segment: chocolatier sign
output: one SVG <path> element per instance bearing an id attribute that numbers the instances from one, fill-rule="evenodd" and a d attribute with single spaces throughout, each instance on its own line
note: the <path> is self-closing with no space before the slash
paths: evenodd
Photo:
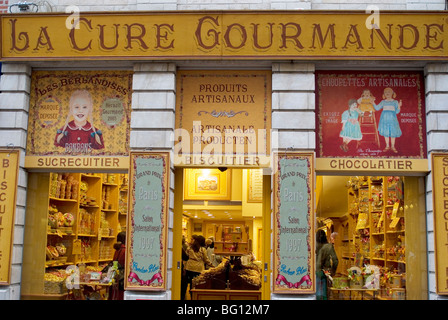
<path id="1" fill-rule="evenodd" d="M 126 278 L 125 288 L 132 290 L 166 290 L 167 232 L 168 228 L 167 219 L 169 184 L 169 172 L 170 168 L 169 153 L 148 153 L 132 152 L 130 156 L 129 199 L 129 216 L 127 222 L 127 255 L 125 273 Z"/>
<path id="2" fill-rule="evenodd" d="M 316 76 L 316 104 L 317 114 L 316 118 L 317 166 L 330 170 L 350 170 L 408 172 L 413 171 L 427 171 L 426 148 L 424 92 L 423 74 L 419 72 L 391 71 L 317 71 Z"/>
<path id="3" fill-rule="evenodd" d="M 358 11 L 352 12 L 293 11 L 225 12 L 190 12 L 105 12 L 64 14 L 60 13 L 38 14 L 6 14 L 1 16 L 1 59 L 7 61 L 95 59 L 215 59 L 357 59 L 396 59 L 400 57 L 411 59 L 447 59 L 448 32 L 446 25 L 447 12 L 382 12 L 378 15 Z"/>
<path id="4" fill-rule="evenodd" d="M 273 196 L 274 200 L 274 266 L 273 273 L 274 279 L 273 292 L 278 293 L 315 293 L 314 238 L 314 154 L 300 153 L 291 153 L 275 154 L 274 167 L 275 171 Z"/>

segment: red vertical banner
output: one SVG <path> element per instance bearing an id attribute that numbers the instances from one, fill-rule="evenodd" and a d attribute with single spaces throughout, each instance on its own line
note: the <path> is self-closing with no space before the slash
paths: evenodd
<path id="1" fill-rule="evenodd" d="M 357 158 L 361 157 L 388 158 L 426 158 L 426 136 L 423 74 L 419 72 L 329 71 L 317 71 L 316 76 L 316 107 L 317 111 L 316 122 L 316 132 L 317 157 L 325 158 L 330 157 L 344 157 Z"/>

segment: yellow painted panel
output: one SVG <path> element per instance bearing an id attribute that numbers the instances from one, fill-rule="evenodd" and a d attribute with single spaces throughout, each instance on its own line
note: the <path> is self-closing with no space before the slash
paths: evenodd
<path id="1" fill-rule="evenodd" d="M 434 244 L 436 271 L 436 287 L 437 293 L 447 295 L 448 293 L 448 252 L 447 247 L 448 231 L 448 218 L 447 214 L 448 202 L 448 153 L 441 153 L 439 154 L 432 154 L 432 171 L 434 218 Z"/>
<path id="2" fill-rule="evenodd" d="M 348 59 L 352 58 L 399 59 L 403 57 L 414 59 L 447 59 L 448 31 L 445 27 L 448 14 L 444 12 L 385 12 L 370 14 L 361 11 L 341 12 L 337 15 L 332 12 L 314 11 L 203 12 L 125 12 L 83 13 L 79 15 L 53 14 L 7 14 L 1 16 L 2 40 L 2 60 L 51 59 L 145 59 L 149 57 L 156 59 L 202 59 L 206 58 L 253 59 L 316 59 Z"/>
<path id="3" fill-rule="evenodd" d="M 331 173 L 346 171 L 355 172 L 359 171 L 372 173 L 375 172 L 404 173 L 408 175 L 419 174 L 426 174 L 428 171 L 428 163 L 427 159 L 413 159 L 407 158 L 405 159 L 383 158 L 316 158 L 316 171 L 320 173 L 324 172 Z"/>
<path id="4" fill-rule="evenodd" d="M 9 284 L 11 276 L 12 252 L 15 215 L 17 192 L 18 169 L 19 155 L 19 151 L 4 150 L 0 150 L 0 224 L 0 284 Z"/>

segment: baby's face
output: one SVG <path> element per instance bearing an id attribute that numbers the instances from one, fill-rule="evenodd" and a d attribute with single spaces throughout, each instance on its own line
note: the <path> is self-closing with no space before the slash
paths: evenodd
<path id="1" fill-rule="evenodd" d="M 91 110 L 91 105 L 89 100 L 81 97 L 74 99 L 73 103 L 71 107 L 72 112 L 74 119 L 78 122 L 82 122 L 87 121 L 88 116 Z"/>
<path id="2" fill-rule="evenodd" d="M 365 91 L 363 92 L 361 97 L 365 99 L 367 99 L 371 97 L 371 95 L 369 91 Z"/>

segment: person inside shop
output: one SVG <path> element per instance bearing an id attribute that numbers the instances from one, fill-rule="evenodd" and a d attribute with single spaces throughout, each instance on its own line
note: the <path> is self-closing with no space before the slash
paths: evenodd
<path id="1" fill-rule="evenodd" d="M 186 274 L 185 265 L 189 258 L 188 254 L 186 252 L 188 246 L 185 235 L 182 235 L 182 254 L 181 275 L 181 300 L 185 300 L 186 291 L 188 286 L 188 280 Z"/>
<path id="2" fill-rule="evenodd" d="M 213 266 L 207 255 L 207 252 L 205 246 L 205 238 L 200 235 L 193 235 L 189 244 L 186 249 L 186 252 L 188 256 L 188 260 L 185 266 L 187 281 L 190 287 L 190 295 L 192 288 L 192 280 L 197 276 L 205 269 L 205 266 L 213 267 Z"/>
<path id="3" fill-rule="evenodd" d="M 126 242 L 126 232 L 120 232 L 117 236 L 117 241 L 114 245 L 115 252 L 113 258 L 114 263 L 118 269 L 118 273 L 115 279 L 117 283 L 111 287 L 109 296 L 109 300 L 124 300 L 124 273 L 126 254 L 126 248 L 125 244 Z"/>
<path id="4" fill-rule="evenodd" d="M 335 275 L 338 264 L 338 259 L 334 247 L 334 243 L 337 233 L 333 232 L 330 236 L 330 242 L 328 242 L 327 237 L 325 231 L 320 229 L 316 235 L 316 252 L 317 256 L 316 261 L 316 279 L 317 293 L 316 291 L 317 300 L 328 300 L 327 289 L 328 289 L 327 282 L 327 274 L 333 277 Z"/>
<path id="5" fill-rule="evenodd" d="M 217 267 L 222 260 L 222 257 L 218 255 L 215 255 L 214 250 L 214 237 L 209 237 L 206 241 L 206 249 L 207 255 L 213 266 L 213 267 Z M 207 269 L 210 267 L 206 266 L 204 267 Z"/>

